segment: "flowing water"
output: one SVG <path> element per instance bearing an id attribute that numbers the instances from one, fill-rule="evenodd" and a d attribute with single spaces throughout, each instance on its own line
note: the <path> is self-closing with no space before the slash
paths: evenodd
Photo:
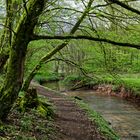
<path id="1" fill-rule="evenodd" d="M 140 109 L 129 102 L 120 98 L 109 96 L 102 95 L 96 92 L 88 90 L 82 90 L 78 91 L 70 92 L 65 93 L 70 96 L 77 96 L 81 98 L 92 108 L 101 114 L 109 123 L 112 128 L 121 136 L 121 140 L 140 140 Z M 57 84 L 57 88 L 58 90 L 58 86 Z M 50 85 L 49 87 L 51 87 Z M 54 85 L 53 86 L 54 88 Z M 56 85 L 55 86 L 56 88 Z"/>

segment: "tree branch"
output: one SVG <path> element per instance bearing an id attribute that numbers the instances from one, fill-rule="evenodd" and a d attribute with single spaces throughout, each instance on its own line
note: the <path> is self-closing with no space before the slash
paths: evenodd
<path id="1" fill-rule="evenodd" d="M 131 7 L 130 6 L 125 4 L 126 3 L 121 2 L 118 0 L 108 0 L 108 1 L 116 4 L 126 9 L 139 15 L 140 15 L 140 11 Z"/>
<path id="2" fill-rule="evenodd" d="M 45 39 L 54 40 L 52 39 L 61 40 L 76 39 L 80 40 L 81 39 L 89 40 L 91 41 L 102 42 L 111 44 L 121 46 L 130 47 L 140 49 L 140 45 L 136 44 L 121 42 L 119 42 L 104 38 L 101 38 L 89 36 L 80 35 L 74 36 L 75 35 L 61 36 L 48 36 L 34 35 L 32 38 L 32 40 L 38 40 Z"/>
<path id="3" fill-rule="evenodd" d="M 14 33 L 16 36 L 16 32 L 12 29 L 5 25 L 0 23 L 0 26 L 2 26 L 6 28 L 10 31 Z"/>

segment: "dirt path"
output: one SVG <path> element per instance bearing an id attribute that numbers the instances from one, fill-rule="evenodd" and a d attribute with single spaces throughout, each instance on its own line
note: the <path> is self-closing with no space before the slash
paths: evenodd
<path id="1" fill-rule="evenodd" d="M 55 93 L 49 92 L 42 86 L 35 86 L 40 94 L 47 96 L 51 102 L 55 105 L 56 109 L 56 115 L 54 120 L 57 130 L 58 128 L 58 133 L 57 140 L 105 140 L 99 133 L 94 123 L 89 120 L 85 112 L 77 106 L 73 100 L 66 98 L 66 97 Z"/>

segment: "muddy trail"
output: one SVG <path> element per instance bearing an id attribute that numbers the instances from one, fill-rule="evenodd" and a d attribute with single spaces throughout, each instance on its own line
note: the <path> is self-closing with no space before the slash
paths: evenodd
<path id="1" fill-rule="evenodd" d="M 57 140 L 105 140 L 105 138 L 99 133 L 95 124 L 89 120 L 85 112 L 76 105 L 74 101 L 70 99 L 63 95 L 56 94 L 47 90 L 42 86 L 38 85 L 34 85 L 40 95 L 41 94 L 47 96 L 48 99 L 49 97 L 50 102 L 52 102 L 56 108 L 56 114 L 54 119 L 54 123 L 57 131 Z"/>

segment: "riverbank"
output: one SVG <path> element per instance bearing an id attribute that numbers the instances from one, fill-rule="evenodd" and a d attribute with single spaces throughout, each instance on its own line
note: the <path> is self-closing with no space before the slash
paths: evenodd
<path id="1" fill-rule="evenodd" d="M 96 91 L 102 94 L 109 96 L 115 96 L 121 98 L 125 99 L 123 100 L 128 100 L 133 103 L 139 106 L 140 106 L 140 81 L 138 77 L 131 77 L 126 75 L 118 78 L 118 76 L 115 80 L 113 77 L 106 76 L 103 78 L 99 79 L 83 76 L 76 76 L 71 75 L 67 76 L 63 79 L 56 80 L 52 79 L 51 81 L 44 82 L 40 84 L 42 84 L 51 88 L 56 88 L 55 90 L 65 91 L 66 89 L 66 91 L 82 90 L 80 89 L 91 90 Z M 41 80 L 37 80 L 38 82 L 39 84 Z M 52 86 L 51 84 L 52 82 Z"/>
<path id="2" fill-rule="evenodd" d="M 116 86 L 109 84 L 101 84 L 99 85 L 93 86 L 93 89 L 100 94 L 106 95 L 109 96 L 113 96 L 117 97 L 122 98 L 131 102 L 132 103 L 137 104 L 135 105 L 140 106 L 140 96 L 138 94 L 134 94 L 132 90 L 130 89 L 128 89 L 123 86 Z"/>

